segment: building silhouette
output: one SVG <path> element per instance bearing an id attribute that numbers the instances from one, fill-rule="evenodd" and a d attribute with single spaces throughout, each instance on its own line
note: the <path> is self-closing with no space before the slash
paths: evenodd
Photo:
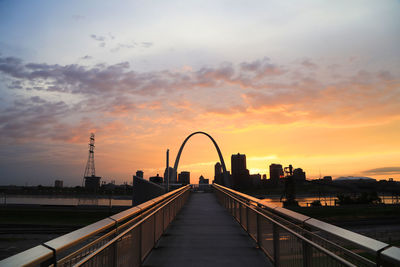
<path id="1" fill-rule="evenodd" d="M 136 172 L 136 176 L 142 178 L 142 180 L 144 176 L 144 172 L 141 170 L 137 170 Z"/>
<path id="2" fill-rule="evenodd" d="M 251 187 L 259 187 L 261 184 L 261 174 L 251 174 L 249 178 L 250 178 Z"/>
<path id="3" fill-rule="evenodd" d="M 181 171 L 183 172 L 179 173 L 178 178 L 178 183 L 179 183 L 183 185 L 191 184 L 190 183 L 190 172 L 186 171 Z"/>
<path id="4" fill-rule="evenodd" d="M 172 167 L 170 167 L 168 168 L 169 172 L 169 182 L 170 184 L 174 184 L 177 183 L 177 177 L 176 173 L 174 176 L 174 168 Z M 168 174 L 167 169 L 167 167 L 164 172 L 164 183 L 168 182 L 167 181 Z"/>
<path id="5" fill-rule="evenodd" d="M 101 177 L 95 176 L 88 176 L 90 177 L 85 177 L 85 188 L 89 190 L 90 191 L 97 191 L 97 190 L 100 186 L 100 181 Z"/>
<path id="6" fill-rule="evenodd" d="M 249 172 L 246 167 L 246 158 L 245 154 L 241 154 L 240 153 L 236 154 L 231 155 L 231 164 L 232 180 L 234 184 L 234 188 L 238 189 L 243 188 L 249 187 L 251 185 Z"/>
<path id="7" fill-rule="evenodd" d="M 279 181 L 279 179 L 284 177 L 283 169 L 281 164 L 272 164 L 269 166 L 270 174 L 270 180 L 272 185 L 274 186 L 278 185 Z"/>
<path id="8" fill-rule="evenodd" d="M 55 180 L 55 182 L 54 187 L 57 188 L 63 188 L 63 180 Z"/>
<path id="9" fill-rule="evenodd" d="M 149 178 L 149 182 L 150 181 L 154 183 L 160 184 L 160 186 L 163 182 L 163 177 L 159 176 L 159 174 L 155 175 L 157 176 L 153 176 Z"/>
<path id="10" fill-rule="evenodd" d="M 223 178 L 222 166 L 221 165 L 219 162 L 217 162 L 214 167 L 214 182 L 221 185 L 224 185 Z"/>
<path id="11" fill-rule="evenodd" d="M 306 174 L 301 168 L 297 168 L 293 170 L 293 177 L 295 181 L 295 182 L 300 183 L 302 183 L 306 181 Z"/>
<path id="12" fill-rule="evenodd" d="M 205 179 L 202 175 L 199 177 L 199 184 L 209 184 L 209 179 Z"/>

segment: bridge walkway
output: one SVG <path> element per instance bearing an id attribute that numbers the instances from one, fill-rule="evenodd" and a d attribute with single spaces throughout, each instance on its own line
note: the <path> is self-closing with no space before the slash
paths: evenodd
<path id="1" fill-rule="evenodd" d="M 224 266 L 273 266 L 264 254 L 260 250 L 256 248 L 256 244 L 248 235 L 228 212 L 217 201 L 214 193 L 192 193 L 188 201 L 163 235 L 156 246 L 145 260 L 143 266 Z"/>

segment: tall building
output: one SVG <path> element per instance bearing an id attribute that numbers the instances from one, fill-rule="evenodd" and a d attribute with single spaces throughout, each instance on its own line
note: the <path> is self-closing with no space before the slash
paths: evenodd
<path id="1" fill-rule="evenodd" d="M 144 176 L 144 172 L 141 170 L 137 170 L 136 172 L 136 176 L 142 178 L 142 180 Z"/>
<path id="2" fill-rule="evenodd" d="M 242 188 L 250 186 L 251 183 L 249 177 L 249 172 L 246 167 L 246 158 L 245 154 L 241 154 L 237 153 L 239 154 L 233 154 L 231 157 L 231 163 L 232 179 L 234 184 L 234 188 Z"/>
<path id="3" fill-rule="evenodd" d="M 220 163 L 218 162 L 217 162 L 214 167 L 214 182 L 221 185 L 224 185 L 223 180 L 223 176 L 222 167 Z"/>
<path id="4" fill-rule="evenodd" d="M 254 187 L 259 187 L 261 184 L 261 175 L 259 174 L 251 174 L 249 178 L 250 178 L 251 184 Z"/>
<path id="5" fill-rule="evenodd" d="M 279 179 L 284 177 L 283 169 L 281 164 L 272 164 L 269 166 L 270 172 L 270 180 L 272 185 L 278 185 L 279 181 Z"/>
<path id="6" fill-rule="evenodd" d="M 300 182 L 301 183 L 306 181 L 306 174 L 301 168 L 298 168 L 294 169 L 293 173 L 293 177 L 296 182 Z"/>
<path id="7" fill-rule="evenodd" d="M 237 154 L 233 154 L 231 157 L 231 169 L 232 175 L 246 172 L 246 158 L 245 154 L 241 154 L 239 153 Z"/>
<path id="8" fill-rule="evenodd" d="M 190 184 L 190 172 L 186 171 L 181 171 L 183 172 L 179 173 L 178 178 L 178 183 L 182 183 L 180 184 L 184 185 Z"/>
<path id="9" fill-rule="evenodd" d="M 172 184 L 177 183 L 177 177 L 176 173 L 174 176 L 174 169 L 171 167 L 170 166 L 168 170 L 169 172 L 169 181 L 170 185 L 172 182 Z M 166 167 L 164 174 L 164 182 L 165 184 L 167 180 L 166 180 L 168 176 L 167 168 Z"/>

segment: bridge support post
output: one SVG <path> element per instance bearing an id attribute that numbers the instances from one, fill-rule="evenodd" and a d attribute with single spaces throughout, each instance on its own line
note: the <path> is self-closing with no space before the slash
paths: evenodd
<path id="1" fill-rule="evenodd" d="M 156 213 L 152 216 L 154 217 L 153 234 L 154 232 L 153 237 L 154 237 L 153 240 L 154 247 L 156 246 L 157 238 L 156 234 L 157 222 L 157 213 L 159 212 Z"/>
<path id="2" fill-rule="evenodd" d="M 240 202 L 236 202 L 238 203 L 239 215 L 239 222 L 243 227 L 242 216 L 242 207 L 240 206 L 242 206 Z"/>
<path id="3" fill-rule="evenodd" d="M 248 233 L 249 231 L 249 209 L 246 205 L 245 207 L 246 213 L 246 229 Z"/>
<path id="4" fill-rule="evenodd" d="M 256 215 L 256 219 L 257 235 L 257 243 L 259 248 L 262 248 L 262 232 L 261 217 L 257 212 Z"/>
<path id="5" fill-rule="evenodd" d="M 273 237 L 274 257 L 274 265 L 277 267 L 281 266 L 280 265 L 280 250 L 279 229 L 277 225 L 275 224 L 273 224 Z"/>
<path id="6" fill-rule="evenodd" d="M 139 235 L 138 233 L 139 241 L 138 251 L 139 253 L 139 258 L 140 266 L 143 260 L 142 254 L 142 250 L 143 244 L 142 245 L 143 237 L 142 225 L 141 223 L 138 227 Z"/>
<path id="7" fill-rule="evenodd" d="M 311 266 L 312 264 L 312 248 L 307 242 L 303 241 L 302 241 L 303 259 L 303 265 L 304 267 Z M 309 240 L 311 240 L 312 237 L 307 233 L 305 233 L 304 236 L 305 237 Z M 306 230 L 308 230 L 307 227 L 306 228 L 305 226 Z"/>

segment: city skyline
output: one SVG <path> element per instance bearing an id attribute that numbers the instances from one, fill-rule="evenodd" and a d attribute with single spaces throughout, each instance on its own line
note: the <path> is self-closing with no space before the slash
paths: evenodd
<path id="1" fill-rule="evenodd" d="M 397 12 L 400 7 L 399 1 L 302 1 L 300 6 L 297 1 L 256 1 L 250 4 L 239 1 L 225 2 L 206 1 L 201 4 L 192 1 L 142 2 L 70 1 L 65 3 L 45 1 L 23 3 L 1 1 L 0 9 L 0 184 L 37 185 L 53 184 L 55 180 L 63 180 L 66 186 L 81 184 L 87 158 L 87 144 L 90 131 L 96 134 L 96 173 L 105 178 L 110 177 L 118 183 L 129 181 L 137 169 L 143 170 L 146 178 L 165 172 L 165 150 L 170 148 L 170 166 L 183 140 L 191 132 L 206 131 L 216 139 L 229 167 L 231 154 L 245 153 L 250 174 L 267 173 L 270 163 L 300 166 L 307 172 L 307 178 L 350 176 L 365 176 L 377 179 L 390 178 L 400 181 L 400 142 L 398 135 L 400 128 L 400 23 Z M 192 180 L 202 175 L 211 179 L 219 156 L 205 137 L 196 137 L 185 147 L 178 171 L 190 171 Z"/>

